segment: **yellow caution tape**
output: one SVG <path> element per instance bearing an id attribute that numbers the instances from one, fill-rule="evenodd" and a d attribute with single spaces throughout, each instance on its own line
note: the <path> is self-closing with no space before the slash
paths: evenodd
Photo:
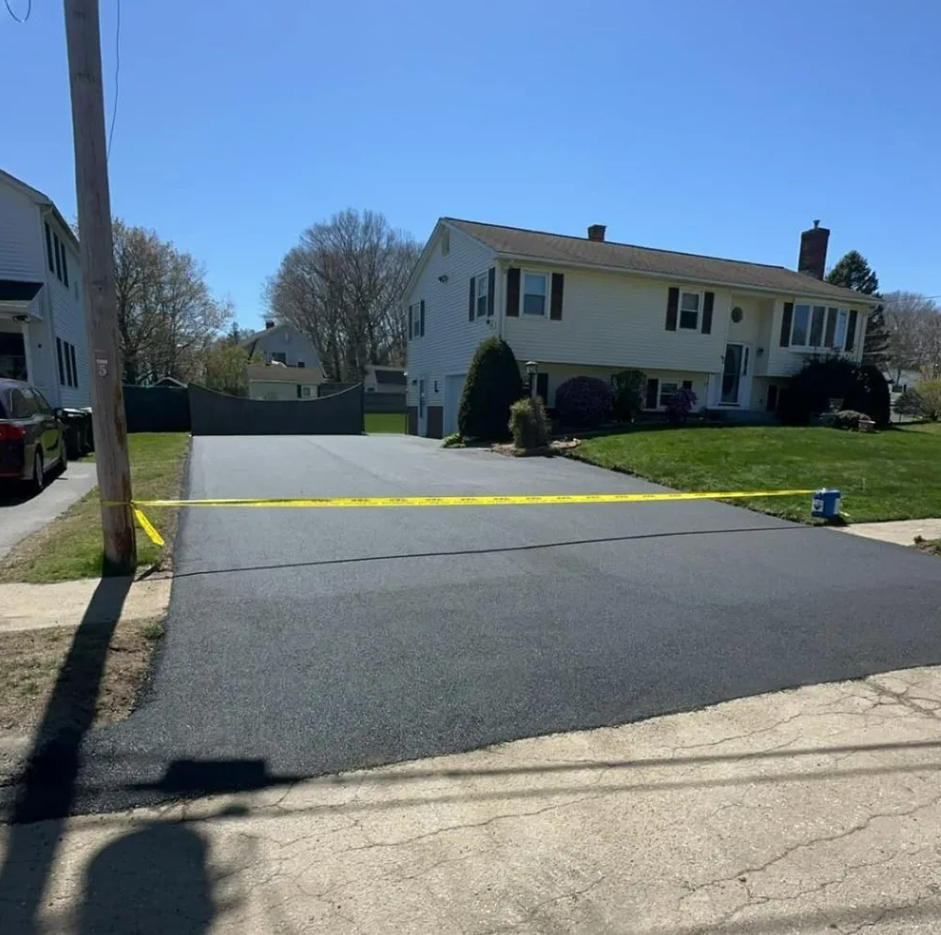
<path id="1" fill-rule="evenodd" d="M 623 493 L 599 494 L 411 497 L 360 497 L 265 499 L 133 500 L 134 507 L 210 507 L 291 508 L 366 508 L 535 505 L 676 501 L 794 496 L 812 494 L 814 490 L 794 490 L 699 492 L 674 492 L 631 494 Z"/>
<path id="2" fill-rule="evenodd" d="M 325 498 L 155 500 L 133 500 L 132 505 L 135 517 L 143 530 L 155 545 L 164 546 L 164 540 L 142 511 L 140 507 L 238 507 L 261 508 L 361 508 L 551 505 L 564 504 L 587 504 L 736 499 L 808 495 L 815 492 L 810 489 L 788 490 L 700 492 L 671 492 L 636 494 L 580 494 L 488 496 Z M 123 505 L 115 502 L 108 502 L 110 506 Z"/>
<path id="3" fill-rule="evenodd" d="M 138 522 L 143 530 L 155 545 L 159 547 L 163 547 L 165 543 L 161 535 L 139 508 L 135 507 L 134 514 Z"/>

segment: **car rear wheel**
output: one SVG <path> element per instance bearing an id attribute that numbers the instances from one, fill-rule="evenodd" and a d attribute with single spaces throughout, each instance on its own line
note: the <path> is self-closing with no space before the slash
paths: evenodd
<path id="1" fill-rule="evenodd" d="M 43 459 L 40 451 L 35 452 L 33 464 L 33 472 L 31 480 L 31 486 L 35 493 L 39 493 L 43 490 L 45 477 Z"/>

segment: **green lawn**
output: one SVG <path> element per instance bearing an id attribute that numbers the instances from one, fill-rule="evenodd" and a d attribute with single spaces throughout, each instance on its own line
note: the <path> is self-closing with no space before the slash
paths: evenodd
<path id="1" fill-rule="evenodd" d="M 405 434 L 407 425 L 405 413 L 366 413 L 365 418 L 365 433 L 394 433 Z"/>
<path id="2" fill-rule="evenodd" d="M 684 491 L 738 491 L 830 487 L 842 490 L 844 518 L 853 522 L 941 517 L 941 425 L 914 425 L 866 434 L 823 428 L 762 427 L 684 428 L 625 432 L 586 440 L 571 456 L 605 467 L 634 474 Z M 760 498 L 734 501 L 755 510 L 796 520 L 809 521 L 809 496 L 782 498 Z"/>
<path id="3" fill-rule="evenodd" d="M 98 576 L 102 574 L 103 557 L 99 501 L 97 487 L 49 525 L 21 542 L 0 563 L 0 580 L 40 583 Z M 129 436 L 133 494 L 138 499 L 172 499 L 180 496 L 183 469 L 189 438 L 188 433 L 140 433 Z M 176 510 L 156 509 L 146 512 L 167 543 L 165 550 L 153 545 L 141 529 L 137 531 L 139 567 L 153 566 L 171 552 L 176 526 Z"/>

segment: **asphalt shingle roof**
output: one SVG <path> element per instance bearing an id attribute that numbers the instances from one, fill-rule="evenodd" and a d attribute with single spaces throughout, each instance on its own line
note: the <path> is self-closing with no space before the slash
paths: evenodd
<path id="1" fill-rule="evenodd" d="M 871 298 L 845 288 L 836 286 L 784 267 L 669 251 L 607 241 L 594 241 L 584 238 L 481 223 L 451 218 L 442 218 L 448 223 L 483 242 L 499 253 L 564 264 L 569 263 L 619 269 L 711 284 L 722 284 L 743 288 L 747 287 L 845 302 L 866 303 Z"/>

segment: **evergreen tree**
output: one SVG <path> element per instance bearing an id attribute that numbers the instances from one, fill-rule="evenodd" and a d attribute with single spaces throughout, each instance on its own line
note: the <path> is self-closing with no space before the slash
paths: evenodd
<path id="1" fill-rule="evenodd" d="M 851 250 L 842 257 L 827 276 L 827 281 L 832 284 L 851 289 L 865 295 L 878 295 L 879 282 L 876 274 L 869 265 L 865 257 L 855 250 Z M 884 316 L 884 309 L 881 304 L 868 317 L 863 354 L 863 362 L 883 369 L 887 366 L 889 354 L 889 336 Z"/>
<path id="2" fill-rule="evenodd" d="M 492 335 L 480 343 L 471 362 L 466 379 L 458 416 L 459 431 L 462 436 L 482 440 L 502 440 L 509 436 L 508 424 L 511 405 L 523 395 L 522 381 L 519 367 L 512 349 L 504 340 Z"/>

